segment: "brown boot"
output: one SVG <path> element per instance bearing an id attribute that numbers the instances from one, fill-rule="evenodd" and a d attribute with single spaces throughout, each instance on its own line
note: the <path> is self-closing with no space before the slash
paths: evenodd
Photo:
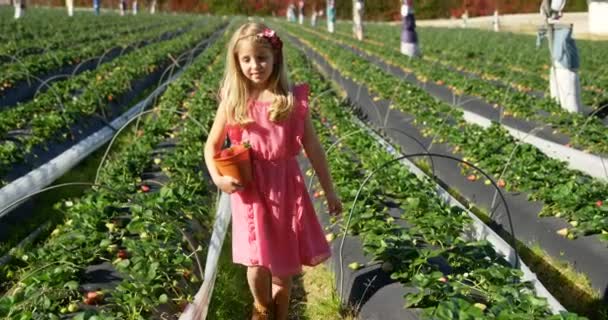
<path id="1" fill-rule="evenodd" d="M 252 316 L 252 320 L 270 320 L 270 310 L 267 308 L 262 306 L 255 302 L 254 301 Z"/>

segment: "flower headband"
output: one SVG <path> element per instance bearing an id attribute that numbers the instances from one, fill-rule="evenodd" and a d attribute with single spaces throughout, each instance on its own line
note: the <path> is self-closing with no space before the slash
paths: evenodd
<path id="1" fill-rule="evenodd" d="M 283 43 L 280 38 L 276 33 L 275 31 L 269 28 L 265 28 L 262 32 L 257 34 L 256 36 L 258 39 L 263 38 L 267 39 L 275 50 L 279 51 L 282 49 Z"/>

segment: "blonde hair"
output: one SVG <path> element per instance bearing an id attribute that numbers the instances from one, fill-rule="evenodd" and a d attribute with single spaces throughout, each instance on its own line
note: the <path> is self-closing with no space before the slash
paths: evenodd
<path id="1" fill-rule="evenodd" d="M 238 59 L 238 51 L 239 43 L 243 41 L 252 41 L 256 44 L 271 49 L 273 53 L 274 63 L 272 72 L 268 80 L 268 90 L 273 93 L 274 97 L 271 105 L 268 110 L 268 117 L 270 121 L 277 122 L 285 119 L 290 114 L 294 107 L 294 99 L 290 89 L 290 84 L 288 79 L 285 61 L 282 50 L 273 49 L 270 43 L 266 38 L 256 36 L 268 28 L 264 24 L 251 22 L 243 25 L 234 33 L 228 45 L 227 51 L 225 72 L 220 92 L 220 108 L 226 111 L 227 119 L 229 124 L 235 124 L 244 125 L 253 122 L 248 112 L 248 106 L 250 94 L 249 86 L 247 84 L 248 79 L 244 75 L 240 67 Z"/>

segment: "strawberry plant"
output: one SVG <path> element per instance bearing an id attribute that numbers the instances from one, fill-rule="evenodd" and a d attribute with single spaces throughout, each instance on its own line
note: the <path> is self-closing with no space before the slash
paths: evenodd
<path id="1" fill-rule="evenodd" d="M 551 317 L 544 300 L 535 296 L 530 284 L 520 281 L 523 272 L 512 268 L 486 241 L 471 241 L 462 236 L 462 230 L 471 222 L 461 208 L 447 206 L 435 193 L 433 182 L 419 179 L 402 166 L 392 166 L 378 172 L 363 189 L 364 196 L 356 206 L 348 234 L 359 236 L 367 253 L 382 264 L 382 269 L 390 273 L 392 278 L 417 289 L 417 293 L 407 294 L 406 299 L 408 305 L 423 308 L 425 318 L 436 319 L 438 309 L 441 313 L 452 314 L 451 318 L 468 319 L 491 318 L 500 316 L 540 318 Z M 348 211 L 362 178 L 371 171 L 394 157 L 369 135 L 348 135 L 359 128 L 349 118 L 347 106 L 330 95 L 320 95 L 330 87 L 305 61 L 303 56 L 287 45 L 289 60 L 303 66 L 294 77 L 311 85 L 312 92 L 319 100 L 312 108 L 315 127 L 324 145 L 334 144 L 336 137 L 341 137 L 340 156 L 330 155 L 328 159 L 332 173 L 336 178 L 336 185 Z M 385 200 L 388 196 L 402 211 L 400 218 L 412 226 L 405 228 L 395 222 L 395 218 L 388 214 Z M 450 272 L 446 275 L 431 261 L 439 256 L 450 265 Z M 354 271 L 362 266 L 358 261 L 347 266 Z M 555 318 L 571 317 L 577 319 L 576 315 L 564 313 Z"/>
<path id="2" fill-rule="evenodd" d="M 199 252 L 205 249 L 194 244 L 195 239 L 183 236 L 190 233 L 193 224 L 211 225 L 211 208 L 200 203 L 211 203 L 215 197 L 200 167 L 203 147 L 201 137 L 205 135 L 213 120 L 212 113 L 216 107 L 212 93 L 201 90 L 194 96 L 188 95 L 221 51 L 228 39 L 224 36 L 197 59 L 184 75 L 169 87 L 159 102 L 158 113 L 142 121 L 142 130 L 146 132 L 108 161 L 101 173 L 99 182 L 108 188 L 95 188 L 80 199 L 73 199 L 70 206 L 60 204 L 56 207 L 66 211 L 67 220 L 54 231 L 54 235 L 39 246 L 21 254 L 12 266 L 6 293 L 0 299 L 0 316 L 11 318 L 40 317 L 56 317 L 61 314 L 79 312 L 71 316 L 77 319 L 142 319 L 149 318 L 161 305 L 178 314 L 200 284 Z M 163 154 L 162 162 L 170 179 L 158 192 L 138 193 L 142 173 L 154 163 L 153 147 L 178 132 L 180 139 L 172 152 Z M 81 286 L 86 279 L 83 275 L 88 266 L 100 264 L 110 265 L 122 278 L 113 289 L 83 291 Z M 185 100 L 202 102 L 189 104 L 191 110 L 182 110 L 193 114 L 204 127 L 191 121 L 186 122 L 175 111 Z M 211 87 L 216 78 L 207 78 L 202 80 Z M 198 234 L 197 237 L 207 239 L 208 234 Z M 84 311 L 84 304 L 95 308 Z"/>
<path id="3" fill-rule="evenodd" d="M 608 194 L 608 187 L 603 183 L 575 170 L 569 169 L 565 163 L 549 158 L 531 145 L 518 143 L 497 123 L 486 129 L 466 123 L 458 110 L 433 98 L 424 90 L 395 77 L 366 60 L 328 41 L 322 40 L 317 34 L 299 30 L 298 34 L 301 41 L 318 52 L 335 67 L 339 68 L 344 75 L 366 86 L 376 95 L 391 101 L 395 108 L 415 117 L 415 122 L 422 132 L 435 137 L 435 142 L 444 141 L 473 163 L 478 163 L 481 169 L 505 180 L 505 187 L 510 191 L 520 190 L 530 192 L 532 200 L 540 200 L 544 202 L 543 215 L 559 215 L 564 219 L 580 221 L 578 225 L 572 228 L 572 237 L 579 235 L 599 234 L 608 227 L 605 211 L 593 204 L 599 199 L 604 199 Z M 471 180 L 476 180 L 472 173 L 463 168 L 465 175 Z M 292 33 L 294 28 L 285 24 L 285 29 Z M 608 240 L 604 235 L 600 235 L 601 239 Z M 505 164 L 509 166 L 505 172 Z"/>

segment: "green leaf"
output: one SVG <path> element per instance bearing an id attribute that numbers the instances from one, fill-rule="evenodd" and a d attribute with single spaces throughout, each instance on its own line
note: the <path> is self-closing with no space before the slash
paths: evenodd
<path id="1" fill-rule="evenodd" d="M 76 290 L 78 287 L 79 283 L 76 281 L 69 281 L 64 284 L 64 288 L 66 288 L 70 290 Z"/>
<path id="2" fill-rule="evenodd" d="M 130 264 L 130 260 L 128 259 L 124 259 L 119 262 L 118 261 L 117 267 L 120 268 L 127 268 Z"/>

